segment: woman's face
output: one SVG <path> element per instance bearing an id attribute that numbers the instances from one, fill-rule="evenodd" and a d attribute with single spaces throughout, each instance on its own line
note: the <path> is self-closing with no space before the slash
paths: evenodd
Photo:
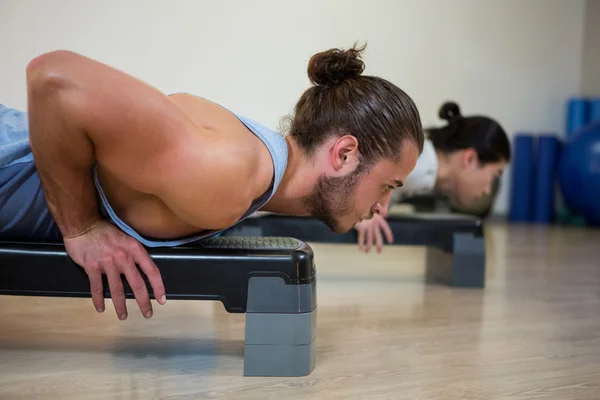
<path id="1" fill-rule="evenodd" d="M 487 196 L 491 193 L 493 184 L 496 178 L 501 175 L 506 165 L 506 161 L 501 161 L 483 164 L 480 163 L 475 155 L 462 164 L 455 176 L 454 195 L 455 200 L 461 205 L 466 207 L 483 196 Z"/>

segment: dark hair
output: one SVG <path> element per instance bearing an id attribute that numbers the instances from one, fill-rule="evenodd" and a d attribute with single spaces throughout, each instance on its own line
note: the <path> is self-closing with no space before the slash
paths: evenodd
<path id="1" fill-rule="evenodd" d="M 416 145 L 420 154 L 423 148 L 424 134 L 417 108 L 411 98 L 397 86 L 382 78 L 362 75 L 365 65 L 359 57 L 366 46 L 359 48 L 355 46 L 347 50 L 332 49 L 312 55 L 308 65 L 308 77 L 313 85 L 303 93 L 295 107 L 295 114 L 290 127 L 290 134 L 307 155 L 311 155 L 318 146 L 331 137 L 349 134 L 358 138 L 362 164 L 367 166 L 383 158 L 397 159 L 401 147 L 408 139 Z"/>
<path id="2" fill-rule="evenodd" d="M 507 135 L 499 123 L 490 118 L 483 116 L 476 116 L 462 117 L 459 106 L 454 102 L 446 102 L 441 107 L 438 114 L 440 118 L 449 121 L 447 125 L 440 128 L 428 128 L 428 136 L 436 149 L 446 153 L 450 153 L 457 150 L 469 148 L 474 148 L 477 152 L 480 163 L 498 162 L 503 160 L 509 162 L 511 158 L 510 142 Z"/>

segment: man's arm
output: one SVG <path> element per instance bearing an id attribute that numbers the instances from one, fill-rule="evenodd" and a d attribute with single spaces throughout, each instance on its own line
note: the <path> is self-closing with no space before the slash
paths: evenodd
<path id="1" fill-rule="evenodd" d="M 236 196 L 235 186 L 230 178 L 240 170 L 236 164 L 223 161 L 235 159 L 227 156 L 223 141 L 217 134 L 194 124 L 168 97 L 149 85 L 111 67 L 71 52 L 60 51 L 44 54 L 30 62 L 27 69 L 30 120 L 31 144 L 50 208 L 63 234 L 67 237 L 79 235 L 100 218 L 90 169 L 96 161 L 126 185 L 139 192 L 157 195 L 182 219 L 201 228 L 210 228 L 226 224 L 247 204 L 247 200 Z M 189 176 L 199 179 L 190 184 Z"/>
<path id="2" fill-rule="evenodd" d="M 220 226 L 231 220 L 232 210 L 239 211 L 242 196 L 236 194 L 234 180 L 239 164 L 228 163 L 224 144 L 217 133 L 194 124 L 169 98 L 150 86 L 118 70 L 72 52 L 60 51 L 45 54 L 31 61 L 27 68 L 27 81 L 31 147 L 50 210 L 63 234 L 66 248 L 71 258 L 85 270 L 90 280 L 93 304 L 100 313 L 104 310 L 103 274 L 107 276 L 113 303 L 120 319 L 126 319 L 127 313 L 121 274 L 126 277 L 146 318 L 153 314 L 145 283 L 135 265 L 145 273 L 159 302 L 163 304 L 165 291 L 158 269 L 141 245 L 100 217 L 91 168 L 97 162 L 123 183 L 138 192 L 157 195 L 179 216 L 200 227 Z M 201 176 L 201 182 L 194 181 Z"/>

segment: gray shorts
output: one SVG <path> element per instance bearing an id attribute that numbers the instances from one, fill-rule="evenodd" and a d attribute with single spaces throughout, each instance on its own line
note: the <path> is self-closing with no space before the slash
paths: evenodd
<path id="1" fill-rule="evenodd" d="M 63 238 L 48 208 L 29 145 L 27 121 L 27 114 L 4 106 L 0 105 L 0 240 L 60 242 Z"/>

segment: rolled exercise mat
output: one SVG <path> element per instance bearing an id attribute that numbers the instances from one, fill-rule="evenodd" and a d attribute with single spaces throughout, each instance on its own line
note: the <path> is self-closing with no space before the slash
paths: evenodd
<path id="1" fill-rule="evenodd" d="M 556 170 L 560 148 L 558 137 L 555 135 L 550 134 L 537 136 L 537 146 L 534 172 L 532 219 L 534 222 L 550 224 L 554 217 L 555 195 Z"/>
<path id="2" fill-rule="evenodd" d="M 533 161 L 533 136 L 528 134 L 521 133 L 514 136 L 514 159 L 512 166 L 511 188 L 509 210 L 509 222 L 531 222 L 533 171 L 534 166 Z"/>
<path id="3" fill-rule="evenodd" d="M 567 137 L 570 137 L 572 133 L 578 130 L 588 124 L 589 118 L 589 102 L 586 98 L 575 97 L 568 99 L 567 114 L 567 124 L 566 131 Z"/>
<path id="4" fill-rule="evenodd" d="M 589 113 L 588 123 L 592 123 L 595 122 L 600 121 L 600 98 L 594 98 L 590 100 Z"/>

